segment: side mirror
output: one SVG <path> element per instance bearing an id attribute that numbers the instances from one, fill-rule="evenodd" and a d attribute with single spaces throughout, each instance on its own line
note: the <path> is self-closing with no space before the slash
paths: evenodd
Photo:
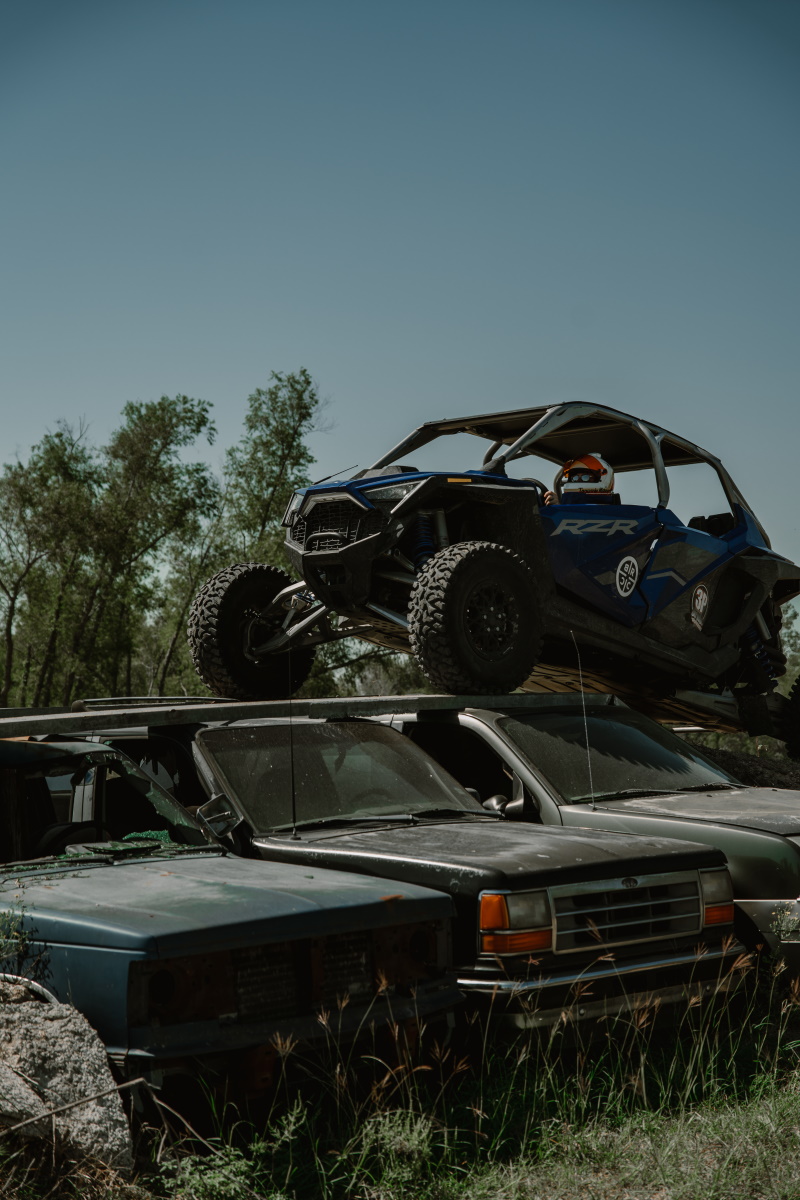
<path id="1" fill-rule="evenodd" d="M 499 814 L 501 816 L 505 814 L 505 810 L 510 802 L 507 796 L 500 794 L 496 794 L 483 801 L 482 805 L 487 811 Z"/>
<path id="2" fill-rule="evenodd" d="M 196 810 L 196 815 L 201 824 L 212 834 L 215 839 L 223 837 L 231 833 L 240 822 L 240 816 L 224 793 L 216 793 Z"/>

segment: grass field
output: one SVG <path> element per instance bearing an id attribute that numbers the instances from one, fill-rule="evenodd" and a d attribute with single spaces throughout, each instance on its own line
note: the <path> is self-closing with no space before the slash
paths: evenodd
<path id="1" fill-rule="evenodd" d="M 58 1149 L 0 1141 L 0 1194 L 13 1198 L 32 1197 L 183 1197 L 198 1200 L 295 1200 L 483 1200 L 491 1197 L 562 1200 L 675 1200 L 698 1197 L 800 1197 L 800 1040 L 800 987 L 775 965 L 763 964 L 757 971 L 744 959 L 737 968 L 735 993 L 704 1005 L 690 997 L 677 1011 L 659 1013 L 657 1004 L 587 1029 L 566 1017 L 553 1031 L 507 1037 L 492 1013 L 474 1017 L 445 1045 L 434 1030 L 425 1030 L 412 1055 L 398 1029 L 395 1043 L 340 1052 L 332 1015 L 327 1062 L 305 1062 L 297 1047 L 283 1046 L 282 1071 L 270 1101 L 246 1115 L 213 1100 L 211 1117 L 198 1134 L 167 1110 L 140 1130 L 136 1176 L 126 1181 L 98 1165 L 73 1163 Z"/>

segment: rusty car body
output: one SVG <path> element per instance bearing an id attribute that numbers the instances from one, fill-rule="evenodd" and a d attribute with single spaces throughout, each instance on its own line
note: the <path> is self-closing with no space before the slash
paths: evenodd
<path id="1" fill-rule="evenodd" d="M 444 1013 L 461 1000 L 451 967 L 451 900 L 439 891 L 311 866 L 257 863 L 233 856 L 188 811 L 120 751 L 95 742 L 0 740 L 0 913 L 15 936 L 6 939 L 6 969 L 36 979 L 59 999 L 76 1005 L 94 1025 L 121 1072 L 160 1085 L 166 1076 L 202 1072 L 245 1080 L 251 1090 L 267 1083 L 276 1058 L 276 1039 L 314 1046 L 333 1035 L 350 1040 L 370 1023 L 414 1021 Z"/>

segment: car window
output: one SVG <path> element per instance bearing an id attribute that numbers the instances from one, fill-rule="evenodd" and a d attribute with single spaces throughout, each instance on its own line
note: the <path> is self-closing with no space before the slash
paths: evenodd
<path id="1" fill-rule="evenodd" d="M 513 771 L 504 765 L 500 757 L 474 732 L 454 723 L 420 721 L 407 724 L 404 731 L 411 740 L 431 755 L 463 786 L 475 789 L 483 802 L 493 796 L 502 795 L 507 801 L 512 798 L 513 787 L 512 783 Z"/>
<path id="2" fill-rule="evenodd" d="M 119 840 L 136 833 L 160 833 L 168 841 L 205 846 L 206 838 L 190 815 L 133 763 L 123 759 L 97 760 L 75 755 L 66 760 L 61 759 L 40 768 L 31 767 L 3 770 L 4 785 L 0 792 L 0 861 L 17 861 L 60 854 L 73 843 Z"/>
<path id="3" fill-rule="evenodd" d="M 484 810 L 443 769 L 396 731 L 366 722 L 307 722 L 288 725 L 233 726 L 202 731 L 196 739 L 202 752 L 211 761 L 222 785 L 238 802 L 256 833 L 291 826 L 295 817 L 298 823 L 341 817 L 413 813 L 446 807 L 480 812 Z"/>
<path id="4" fill-rule="evenodd" d="M 670 731 L 631 710 L 611 709 L 587 713 L 585 726 L 583 713 L 542 713 L 502 718 L 499 724 L 508 737 L 560 795 L 562 803 L 588 802 L 592 797 L 620 791 L 643 792 L 655 790 L 670 791 L 735 782 L 730 776 Z"/>

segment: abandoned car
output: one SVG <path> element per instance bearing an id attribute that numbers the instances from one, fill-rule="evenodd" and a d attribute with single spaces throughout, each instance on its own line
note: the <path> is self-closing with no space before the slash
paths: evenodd
<path id="1" fill-rule="evenodd" d="M 206 798 L 196 815 L 240 853 L 298 869 L 323 867 L 382 876 L 386 879 L 436 888 L 453 898 L 457 915 L 453 934 L 458 981 L 472 1005 L 488 1000 L 514 1025 L 547 1025 L 560 1020 L 565 1011 L 577 1020 L 633 1007 L 656 994 L 663 1005 L 683 999 L 692 986 L 709 994 L 727 985 L 743 947 L 733 935 L 734 913 L 729 875 L 720 851 L 672 840 L 512 824 L 489 812 L 424 753 L 396 731 L 365 720 L 277 719 L 201 725 L 181 723 L 179 711 L 172 711 L 173 725 L 97 733 L 138 760 L 144 769 L 186 797 L 200 787 Z M 325 710 L 325 700 L 304 703 Z"/>
<path id="2" fill-rule="evenodd" d="M 414 654 L 434 686 L 450 694 L 505 694 L 521 686 L 530 691 L 592 690 L 617 693 L 658 716 L 715 710 L 715 701 L 727 697 L 726 725 L 788 738 L 791 751 L 800 754 L 800 688 L 787 703 L 773 691 L 786 663 L 780 647 L 781 606 L 800 593 L 800 568 L 772 550 L 765 531 L 719 459 L 658 425 L 601 405 L 564 403 L 426 423 L 352 479 L 324 482 L 295 493 L 285 513 L 286 551 L 299 580 L 263 563 L 236 564 L 217 574 L 197 595 L 189 621 L 189 640 L 197 672 L 214 694 L 245 699 L 286 697 L 300 688 L 311 667 L 316 644 L 351 636 Z M 489 443 L 480 466 L 468 460 L 448 469 L 421 470 L 407 462 L 430 443 L 463 435 Z M 553 483 L 512 475 L 513 470 L 550 469 L 559 468 Z"/>
<path id="3" fill-rule="evenodd" d="M 461 999 L 452 970 L 451 900 L 440 891 L 353 874 L 306 866 L 258 863 L 231 856 L 208 831 L 149 776 L 117 750 L 92 742 L 0 740 L 0 907 L 4 970 L 30 977 L 83 1012 L 101 1036 L 114 1063 L 130 1078 L 144 1076 L 158 1086 L 166 1076 L 202 1069 L 207 1079 L 220 1072 L 253 1092 L 268 1083 L 276 1058 L 276 1040 L 314 1046 L 330 1035 L 321 1021 L 346 1040 L 373 1023 L 413 1021 L 449 1011 Z"/>
<path id="4" fill-rule="evenodd" d="M 611 697 L 565 695 L 528 696 L 525 707 L 496 705 L 478 708 L 410 712 L 384 718 L 407 735 L 495 811 L 503 811 L 508 818 L 558 827 L 578 827 L 697 841 L 722 849 L 728 861 L 737 907 L 737 932 L 750 949 L 765 943 L 783 958 L 793 972 L 800 972 L 800 791 L 744 786 L 679 735 Z"/>

